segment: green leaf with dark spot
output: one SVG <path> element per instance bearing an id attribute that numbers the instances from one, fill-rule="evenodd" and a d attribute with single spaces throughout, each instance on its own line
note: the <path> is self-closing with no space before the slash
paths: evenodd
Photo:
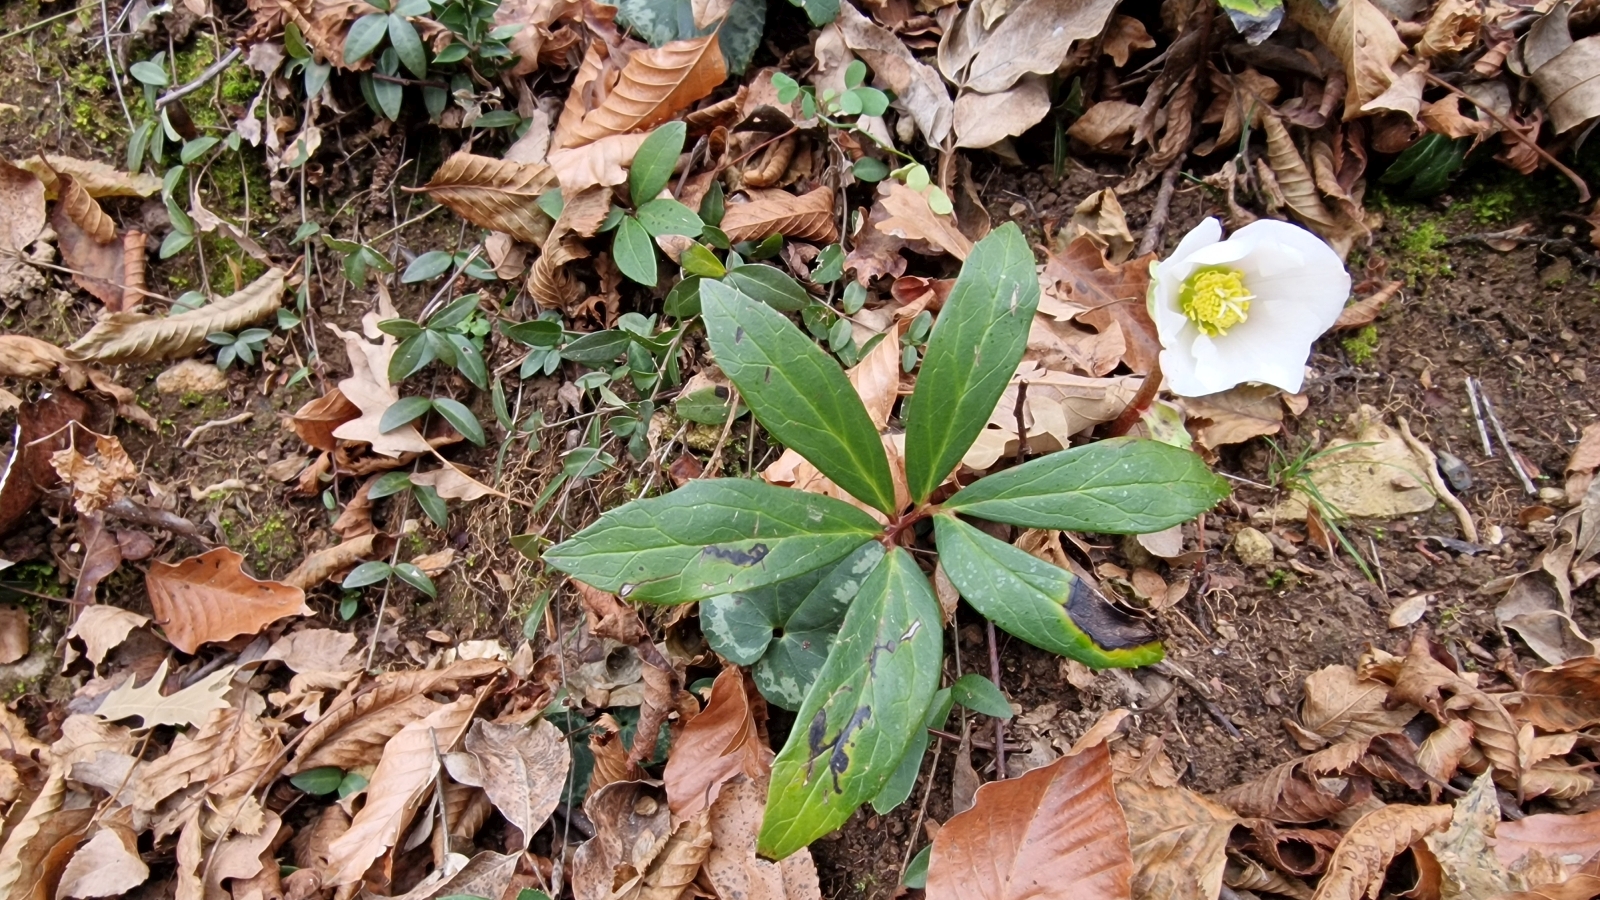
<path id="1" fill-rule="evenodd" d="M 986 534 L 948 514 L 938 514 L 935 518 L 936 539 L 944 572 L 966 601 L 1003 630 L 1033 645 L 1097 668 L 1147 666 L 1161 659 L 1164 651 L 1146 625 L 1112 607 L 1104 597 L 1071 573 Z"/>
<path id="2" fill-rule="evenodd" d="M 782 312 L 791 312 L 801 310 L 811 302 L 811 297 L 800 284 L 786 273 L 773 266 L 760 264 L 748 264 L 729 269 L 722 281 L 748 296 Z"/>
<path id="3" fill-rule="evenodd" d="M 923 502 L 954 468 L 988 421 L 1022 356 L 1040 295 L 1033 251 L 1015 223 L 1006 223 L 978 242 L 964 264 L 930 336 L 914 391 L 906 406 L 905 462 L 908 488 L 914 501 Z"/>
<path id="4" fill-rule="evenodd" d="M 703 601 L 700 608 L 701 624 L 710 645 L 717 653 L 740 665 L 752 665 L 755 682 L 766 700 L 791 711 L 799 708 L 822 666 L 849 605 L 885 553 L 881 543 L 869 542 L 839 563 L 781 583 L 739 593 L 722 595 Z"/>
<path id="5" fill-rule="evenodd" d="M 679 396 L 674 402 L 674 409 L 679 417 L 688 421 L 708 425 L 721 425 L 726 422 L 731 411 L 735 411 L 735 418 L 742 416 L 746 409 L 743 403 L 739 403 L 737 411 L 733 410 L 731 393 L 725 386 L 711 385 Z"/>
<path id="6" fill-rule="evenodd" d="M 595 587 L 646 602 L 677 603 L 763 586 L 795 577 L 842 558 L 879 533 L 878 523 L 860 509 L 831 498 L 741 479 L 696 480 L 665 496 L 633 501 L 604 513 L 595 523 L 542 554 L 545 562 Z M 538 546 L 532 535 L 512 539 L 519 550 Z"/>
<path id="7" fill-rule="evenodd" d="M 612 250 L 614 261 L 625 276 L 637 283 L 654 288 L 658 278 L 657 263 L 655 246 L 647 229 L 634 216 L 625 216 L 615 232 Z"/>
<path id="8" fill-rule="evenodd" d="M 641 208 L 657 197 L 667 185 L 684 145 L 687 125 L 681 121 L 674 121 L 658 127 L 640 145 L 629 170 L 630 195 L 635 208 Z"/>
<path id="9" fill-rule="evenodd" d="M 951 687 L 953 701 L 968 709 L 992 717 L 1008 720 L 1013 717 L 1013 711 L 1001 690 L 990 679 L 975 673 L 969 673 L 959 677 Z"/>
<path id="10" fill-rule="evenodd" d="M 780 313 L 724 284 L 709 279 L 701 284 L 701 297 L 709 340 L 719 364 L 763 425 L 777 440 L 797 451 L 846 492 L 891 516 L 896 513 L 894 491 L 882 442 L 862 402 L 839 366 Z"/>
<path id="11" fill-rule="evenodd" d="M 468 407 L 453 398 L 441 397 L 433 400 L 433 406 L 438 413 L 469 441 L 478 446 L 484 446 L 487 436 L 477 418 Z"/>
<path id="12" fill-rule="evenodd" d="M 1050 454 L 976 481 L 943 503 L 944 509 L 1024 527 L 1117 534 L 1148 534 L 1179 524 L 1207 511 L 1228 494 L 1227 482 L 1212 473 L 1195 453 L 1148 439 L 1114 438 Z M 924 379 L 929 365 L 923 362 Z"/>
<path id="13" fill-rule="evenodd" d="M 369 55 L 383 39 L 388 29 L 388 18 L 386 14 L 373 13 L 362 16 L 352 23 L 346 35 L 343 50 L 345 66 L 352 66 Z"/>
<path id="14" fill-rule="evenodd" d="M 652 236 L 675 235 L 698 237 L 703 229 L 703 223 L 695 213 L 679 201 L 669 198 L 658 198 L 644 203 L 637 208 L 637 219 Z"/>
<path id="15" fill-rule="evenodd" d="M 923 725 L 940 677 L 942 650 L 942 614 L 926 577 L 906 550 L 898 547 L 889 552 L 862 585 L 845 618 L 826 663 L 803 703 L 785 746 L 774 761 L 766 811 L 758 841 L 760 855 L 779 860 L 843 824 L 855 809 L 881 792 Z"/>

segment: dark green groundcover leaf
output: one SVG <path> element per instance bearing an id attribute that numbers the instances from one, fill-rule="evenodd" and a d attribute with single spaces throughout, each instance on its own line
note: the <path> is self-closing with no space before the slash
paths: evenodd
<path id="1" fill-rule="evenodd" d="M 1122 613 L 1076 576 L 982 532 L 946 513 L 935 516 L 936 539 L 944 572 L 967 602 L 1005 631 L 1033 645 L 1095 668 L 1143 666 L 1161 660 L 1163 648 L 1144 624 Z"/>
<path id="2" fill-rule="evenodd" d="M 1188 520 L 1208 510 L 1228 494 L 1227 482 L 1212 473 L 1195 453 L 1148 439 L 1114 438 L 1047 455 L 984 478 L 963 489 L 942 505 L 947 510 L 1023 527 L 1115 534 L 1151 534 Z"/>
<path id="3" fill-rule="evenodd" d="M 1040 295 L 1033 252 L 1015 223 L 1007 223 L 979 241 L 966 261 L 929 338 L 915 389 L 906 406 L 905 456 L 907 485 L 913 500 L 921 503 L 954 468 L 987 423 L 1021 358 Z"/>
<path id="4" fill-rule="evenodd" d="M 898 547 L 889 552 L 867 579 L 851 605 L 829 657 L 800 710 L 788 740 L 774 762 L 765 816 L 757 849 L 766 858 L 781 859 L 843 824 L 857 807 L 879 794 L 900 763 L 925 717 L 939 683 L 942 652 L 942 614 L 926 577 L 906 550 Z"/>
<path id="5" fill-rule="evenodd" d="M 875 811 L 882 815 L 886 815 L 908 799 L 915 785 L 931 736 L 928 729 L 932 728 L 943 729 L 954 702 L 950 688 L 944 688 L 936 692 L 924 723 L 925 727 L 915 734 L 909 747 L 896 770 L 880 792 L 871 802 Z"/>
<path id="6" fill-rule="evenodd" d="M 793 578 L 843 558 L 881 531 L 877 523 L 863 511 L 835 499 L 743 479 L 696 480 L 665 496 L 633 501 L 608 511 L 593 524 L 544 552 L 543 561 L 594 587 L 640 601 L 671 604 L 755 588 Z M 525 553 L 537 545 L 533 535 L 515 537 L 512 544 Z"/>
<path id="7" fill-rule="evenodd" d="M 787 710 L 798 710 L 823 665 L 834 636 L 860 586 L 884 557 L 884 547 L 876 541 L 866 544 L 839 563 L 785 582 L 739 593 L 721 595 L 702 602 L 700 609 L 701 627 L 712 649 L 737 665 L 753 666 L 753 678 L 765 699 Z"/>
<path id="8" fill-rule="evenodd" d="M 708 337 L 717 361 L 761 423 L 774 438 L 801 454 L 836 484 L 855 497 L 889 515 L 896 513 L 893 484 L 882 442 L 862 402 L 839 366 L 794 324 L 773 309 L 718 281 L 706 280 L 701 283 L 701 300 Z"/>
<path id="9" fill-rule="evenodd" d="M 695 28 L 691 0 L 621 0 L 617 5 L 619 22 L 656 48 L 671 41 L 703 36 L 718 28 L 716 22 L 703 29 Z M 727 69 L 731 75 L 743 74 L 760 43 L 766 16 L 766 0 L 734 0 L 719 32 L 719 42 Z"/>

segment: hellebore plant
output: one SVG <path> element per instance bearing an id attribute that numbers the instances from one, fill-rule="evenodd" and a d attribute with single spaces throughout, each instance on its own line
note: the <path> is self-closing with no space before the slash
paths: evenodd
<path id="1" fill-rule="evenodd" d="M 1153 265 L 1148 305 L 1163 347 L 1159 361 L 1169 389 L 1180 396 L 1200 396 L 1220 392 L 1246 381 L 1270 384 L 1294 394 L 1300 391 L 1311 344 L 1334 324 L 1350 294 L 1350 278 L 1337 254 L 1312 232 L 1284 222 L 1263 219 L 1243 227 L 1224 241 L 1218 220 L 1209 217 L 1189 232 L 1169 258 Z"/>
<path id="2" fill-rule="evenodd" d="M 999 402 L 1023 354 L 1039 295 L 1033 252 L 1014 223 L 980 240 L 967 260 L 929 337 L 915 390 L 904 407 L 906 506 L 898 501 L 881 437 L 841 368 L 784 315 L 723 282 L 707 279 L 699 287 L 705 325 L 716 360 L 764 427 L 858 500 L 889 518 L 885 527 L 854 505 L 816 494 L 735 478 L 696 480 L 667 495 L 626 503 L 542 554 L 545 562 L 592 586 L 653 605 L 708 601 L 705 622 L 743 660 L 763 658 L 780 627 L 763 691 L 783 705 L 800 705 L 794 727 L 775 761 L 758 850 L 780 859 L 841 825 L 863 802 L 890 809 L 908 794 L 927 741 L 927 721 L 948 708 L 949 691 L 941 691 L 943 617 L 923 565 L 906 549 L 931 534 L 948 579 L 975 609 L 1023 641 L 1099 668 L 1152 664 L 1163 651 L 1142 623 L 1120 612 L 1073 575 L 963 521 L 966 516 L 1024 527 L 1104 533 L 1148 533 L 1169 527 L 1210 509 L 1227 490 L 1195 454 L 1160 442 L 1119 438 L 1052 453 L 953 490 L 942 487 Z M 524 552 L 536 552 L 536 535 L 513 539 Z"/>

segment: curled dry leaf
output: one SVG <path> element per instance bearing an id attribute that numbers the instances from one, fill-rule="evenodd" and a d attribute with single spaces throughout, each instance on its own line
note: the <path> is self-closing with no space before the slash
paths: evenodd
<path id="1" fill-rule="evenodd" d="M 1378 895 L 1389 863 L 1402 852 L 1425 836 L 1447 827 L 1451 819 L 1452 808 L 1445 806 L 1419 806 L 1391 803 L 1366 814 L 1353 825 L 1333 853 L 1326 872 L 1315 893 L 1314 900 L 1360 900 Z"/>
<path id="2" fill-rule="evenodd" d="M 551 219 L 537 204 L 538 197 L 556 184 L 556 173 L 550 166 L 540 163 L 519 163 L 457 151 L 442 164 L 428 183 L 418 190 L 427 193 L 461 217 L 480 227 L 509 234 L 521 241 L 540 246 L 550 233 Z"/>
<path id="3" fill-rule="evenodd" d="M 386 547 L 392 547 L 391 539 L 381 534 L 367 534 L 311 554 L 283 578 L 284 583 L 302 590 L 309 590 L 329 579 L 349 571 L 362 562 L 378 557 L 387 555 Z"/>
<path id="4" fill-rule="evenodd" d="M 603 900 L 614 895 L 618 875 L 626 872 L 625 878 L 648 870 L 661 853 L 672 832 L 668 806 L 658 789 L 640 781 L 616 781 L 592 792 L 583 802 L 583 809 L 595 826 L 595 836 L 575 850 L 572 866 L 572 888 L 576 900 Z"/>
<path id="5" fill-rule="evenodd" d="M 337 441 L 333 432 L 340 426 L 359 417 L 361 409 L 349 401 L 338 388 L 329 389 L 323 396 L 307 402 L 290 417 L 290 424 L 296 433 L 307 445 L 324 452 L 332 452 L 337 449 Z"/>
<path id="6" fill-rule="evenodd" d="M 709 95 L 726 79 L 727 71 L 716 34 L 707 37 L 668 42 L 660 47 L 636 51 L 626 61 L 615 84 L 598 107 L 588 111 L 561 143 L 561 147 L 574 147 L 595 142 L 612 135 L 629 134 L 651 128 L 668 120 L 691 104 Z M 581 94 L 575 81 L 568 103 Z"/>
<path id="7" fill-rule="evenodd" d="M 417 473 L 411 476 L 412 484 L 432 486 L 441 498 L 469 501 L 478 499 L 485 496 L 505 496 L 501 492 L 478 481 L 453 464 L 447 462 L 439 469 Z"/>
<path id="8" fill-rule="evenodd" d="M 896 181 L 890 184 L 879 200 L 889 217 L 876 221 L 875 226 L 882 233 L 912 241 L 923 241 L 964 261 L 972 250 L 973 243 L 961 232 L 951 216 L 934 213 L 924 195 Z"/>
<path id="9" fill-rule="evenodd" d="M 103 163 L 56 155 L 45 155 L 42 159 L 37 155 L 20 159 L 17 165 L 33 174 L 43 183 L 47 197 L 53 199 L 59 197 L 58 180 L 61 175 L 70 176 L 94 198 L 115 197 L 150 197 L 161 190 L 162 182 L 158 177 L 142 173 L 129 174 Z"/>
<path id="10" fill-rule="evenodd" d="M 728 204 L 721 226 L 731 242 L 759 241 L 776 234 L 795 240 L 827 244 L 839 239 L 834 213 L 833 190 L 821 187 L 797 197 L 786 194 L 768 196 L 747 202 Z"/>
<path id="11" fill-rule="evenodd" d="M 1329 8 L 1314 0 L 1288 0 L 1287 5 L 1291 18 L 1310 31 L 1337 56 L 1344 67 L 1347 85 L 1344 118 L 1348 120 L 1363 115 L 1366 106 L 1390 88 L 1396 78 L 1394 67 L 1405 48 L 1387 14 L 1369 0 L 1347 0 Z"/>
<path id="12" fill-rule="evenodd" d="M 30 380 L 38 380 L 49 376 L 68 363 L 65 353 L 53 344 L 26 335 L 0 335 L 0 376 Z"/>
<path id="13" fill-rule="evenodd" d="M 1473 740 L 1490 763 L 1514 785 L 1521 778 L 1523 765 L 1517 738 L 1518 727 L 1498 698 L 1485 692 L 1435 659 L 1430 652 L 1427 638 L 1419 634 L 1414 640 L 1396 676 L 1392 700 L 1425 708 L 1440 721 L 1463 716 L 1474 725 Z"/>
<path id="14" fill-rule="evenodd" d="M 101 301 L 111 313 L 120 312 L 138 304 L 144 287 L 144 262 L 145 234 L 132 230 L 118 239 L 116 225 L 93 198 L 72 176 L 62 174 L 57 187 L 61 195 L 50 216 L 65 263 L 72 269 L 74 282 Z"/>
<path id="15" fill-rule="evenodd" d="M 1155 256 L 1148 255 L 1115 265 L 1109 262 L 1100 248 L 1086 235 L 1080 235 L 1069 243 L 1064 251 L 1048 253 L 1042 280 L 1056 287 L 1047 292 L 1057 299 L 1089 309 L 1076 318 L 1103 333 L 1113 321 L 1120 326 L 1126 343 L 1124 361 L 1136 374 L 1148 374 L 1159 359 L 1160 345 L 1153 320 L 1149 316 L 1145 300 L 1149 285 L 1149 267 Z"/>
<path id="16" fill-rule="evenodd" d="M 206 335 L 217 332 L 233 332 L 273 314 L 281 306 L 285 275 L 284 269 L 273 268 L 241 291 L 195 310 L 165 317 L 127 312 L 113 313 L 100 321 L 85 335 L 64 351 L 70 360 L 110 363 L 150 362 L 192 354 L 206 344 Z"/>
<path id="17" fill-rule="evenodd" d="M 95 898 L 121 895 L 144 883 L 149 876 L 149 869 L 139 854 L 137 837 L 131 829 L 121 824 L 109 823 L 100 827 L 89 840 L 77 849 L 63 871 L 56 895 L 62 898 Z"/>
<path id="18" fill-rule="evenodd" d="M 1136 842 L 1141 834 L 1124 816 L 1113 787 L 1109 752 L 1104 743 L 1098 743 L 1075 755 L 1063 757 L 1018 777 L 980 786 L 973 807 L 951 818 L 934 836 L 926 889 L 929 900 L 951 900 L 974 897 L 984 900 L 1015 900 L 1047 894 L 1093 900 L 1128 898 L 1130 881 L 1137 876 L 1134 852 L 1130 851 L 1130 829 Z"/>
<path id="19" fill-rule="evenodd" d="M 1086 145 L 1096 152 L 1110 152 L 1125 148 L 1143 117 L 1142 109 L 1134 104 L 1118 100 L 1107 100 L 1093 104 L 1067 129 L 1068 136 Z"/>
<path id="20" fill-rule="evenodd" d="M 804 848 L 775 863 L 757 856 L 756 843 L 764 812 L 768 786 L 766 777 L 754 781 L 739 775 L 724 786 L 711 808 L 709 824 L 714 842 L 705 863 L 705 872 L 718 896 L 751 900 L 821 900 L 817 870 L 809 850 Z"/>
<path id="21" fill-rule="evenodd" d="M 1373 322 L 1389 301 L 1393 300 L 1404 286 L 1404 281 L 1396 280 L 1386 284 L 1376 292 L 1349 305 L 1341 312 L 1332 329 L 1336 331 L 1360 328 Z"/>
<path id="22" fill-rule="evenodd" d="M 139 471 L 116 438 L 96 435 L 94 456 L 85 458 L 76 447 L 68 447 L 52 454 L 50 460 L 58 475 L 71 489 L 75 508 L 84 515 L 93 513 L 110 503 L 123 499 L 126 495 L 126 485 L 138 477 Z"/>
<path id="23" fill-rule="evenodd" d="M 743 673 L 738 667 L 728 666 L 716 677 L 707 707 L 687 725 L 676 739 L 663 776 L 673 820 L 680 823 L 696 816 L 714 804 L 726 783 L 742 774 L 753 781 L 763 778 L 770 769 L 772 751 L 762 743 L 756 727 Z"/>
<path id="24" fill-rule="evenodd" d="M 1118 784 L 1116 792 L 1127 817 L 1134 865 L 1133 892 L 1137 897 L 1203 898 L 1216 897 L 1221 887 L 1228 835 L 1239 820 L 1230 809 L 1182 786 L 1164 787 L 1130 778 Z"/>
<path id="25" fill-rule="evenodd" d="M 157 623 L 162 627 L 173 646 L 186 653 L 194 653 L 202 643 L 222 641 L 244 634 L 255 634 L 270 623 L 289 615 L 311 615 L 313 611 L 306 604 L 303 589 L 283 583 L 258 580 L 242 572 L 243 556 L 228 548 L 220 547 L 174 564 L 152 562 L 145 580 Z"/>
<path id="26" fill-rule="evenodd" d="M 96 665 L 104 662 L 106 654 L 120 644 L 132 630 L 148 623 L 149 619 L 141 614 L 100 603 L 84 607 L 67 633 L 68 638 L 78 638 L 85 645 L 85 656 Z"/>
<path id="27" fill-rule="evenodd" d="M 904 41 L 892 31 L 875 23 L 849 3 L 843 3 L 834 26 L 842 36 L 845 45 L 859 56 L 871 69 L 875 76 L 893 91 L 899 104 L 904 106 L 929 144 L 935 146 L 943 144 L 951 129 L 954 116 L 954 105 L 939 72 L 914 57 Z M 991 91 L 1003 89 L 1010 84 L 997 88 L 986 88 Z"/>
<path id="28" fill-rule="evenodd" d="M 323 881 L 327 885 L 357 884 L 369 866 L 400 839 L 420 803 L 438 776 L 441 754 L 453 749 L 465 730 L 478 702 L 476 696 L 468 695 L 449 703 L 439 704 L 425 717 L 404 725 L 383 747 L 383 754 L 367 785 L 365 806 L 352 818 L 350 828 L 328 846 L 331 863 Z"/>

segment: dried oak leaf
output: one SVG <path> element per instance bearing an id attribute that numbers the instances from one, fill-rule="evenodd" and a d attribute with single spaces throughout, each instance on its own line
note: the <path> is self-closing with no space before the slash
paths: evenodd
<path id="1" fill-rule="evenodd" d="M 1588 656 L 1575 658 L 1556 666 L 1531 671 L 1524 676 L 1522 690 L 1508 697 L 1506 702 L 1513 716 L 1546 732 L 1576 732 L 1600 723 L 1600 658 Z"/>
<path id="2" fill-rule="evenodd" d="M 243 634 L 254 634 L 281 617 L 312 614 L 302 589 L 279 582 L 258 580 L 242 572 L 243 556 L 228 548 L 222 546 L 175 564 L 153 562 L 147 572 L 146 584 L 157 623 L 163 628 L 171 645 L 192 655 L 202 643 L 224 641 Z"/>
<path id="3" fill-rule="evenodd" d="M 1125 66 L 1131 53 L 1138 50 L 1155 48 L 1156 42 L 1149 34 L 1141 20 L 1127 15 L 1118 14 L 1113 16 L 1105 31 L 1102 52 L 1111 58 L 1115 66 L 1119 68 Z"/>
<path id="4" fill-rule="evenodd" d="M 281 305 L 286 272 L 274 267 L 243 290 L 195 310 L 170 316 L 157 316 L 126 312 L 113 313 L 100 321 L 85 335 L 64 350 L 69 360 L 111 363 L 149 362 L 190 355 L 205 346 L 208 333 L 235 331 L 273 314 Z"/>
<path id="5" fill-rule="evenodd" d="M 1118 783 L 1116 792 L 1127 817 L 1134 867 L 1133 896 L 1185 898 L 1215 897 L 1221 889 L 1227 839 L 1238 818 L 1226 807 L 1182 786 L 1164 787 L 1132 779 Z"/>
<path id="6" fill-rule="evenodd" d="M 45 155 L 42 159 L 38 156 L 23 158 L 17 165 L 33 174 L 44 184 L 47 198 L 54 199 L 59 196 L 58 181 L 61 175 L 70 176 L 94 198 L 115 197 L 150 197 L 162 189 L 162 180 L 155 176 L 142 173 L 129 174 L 103 163 L 56 155 Z"/>
<path id="7" fill-rule="evenodd" d="M 714 32 L 707 37 L 668 42 L 660 47 L 636 51 L 628 57 L 615 84 L 598 107 L 588 111 L 574 128 L 562 147 L 572 147 L 594 142 L 613 135 L 627 134 L 648 129 L 668 120 L 691 104 L 709 95 L 725 80 L 727 73 L 717 36 Z M 576 82 L 572 94 L 579 94 Z"/>
<path id="8" fill-rule="evenodd" d="M 480 227 L 509 234 L 521 241 L 541 245 L 549 234 L 552 220 L 537 204 L 538 197 L 556 184 L 556 174 L 550 166 L 540 163 L 519 163 L 457 151 L 442 164 L 427 184 L 417 190 L 428 194 L 466 220 Z"/>
<path id="9" fill-rule="evenodd" d="M 744 202 L 728 204 L 721 226 L 731 242 L 760 241 L 774 235 L 781 235 L 790 239 L 826 244 L 835 242 L 838 237 L 832 189 L 820 187 L 798 197 L 784 193 Z"/>
<path id="10" fill-rule="evenodd" d="M 357 884 L 371 864 L 398 842 L 423 798 L 428 795 L 439 772 L 441 753 L 452 751 L 464 732 L 477 706 L 477 697 L 468 694 L 452 702 L 433 704 L 435 708 L 424 717 L 406 724 L 383 747 L 382 755 L 366 788 L 366 803 L 353 818 L 349 829 L 331 843 L 327 851 L 333 861 L 325 873 L 324 885 Z"/>
<path id="11" fill-rule="evenodd" d="M 934 837 L 927 882 L 928 900 L 976 897 L 985 900 L 1014 900 L 1047 894 L 1093 900 L 1117 900 L 1130 897 L 1130 881 L 1144 873 L 1136 873 L 1135 852 L 1130 849 L 1130 829 L 1136 843 L 1141 835 L 1134 823 L 1125 819 L 1112 784 L 1112 769 L 1107 747 L 1101 742 L 1077 754 L 1066 756 L 1014 778 L 980 786 L 973 807 L 952 817 Z"/>
<path id="12" fill-rule="evenodd" d="M 143 729 L 165 725 L 196 726 L 205 721 L 213 710 L 224 709 L 230 705 L 224 698 L 235 671 L 234 667 L 224 667 L 169 696 L 162 695 L 161 688 L 167 677 L 169 660 L 164 659 L 155 673 L 144 685 L 136 687 L 133 674 L 125 682 L 105 695 L 94 714 L 110 722 L 131 717 L 140 717 Z"/>
<path id="13" fill-rule="evenodd" d="M 753 781 L 762 778 L 770 769 L 772 751 L 761 742 L 743 674 L 738 667 L 729 666 L 716 677 L 707 707 L 690 722 L 676 738 L 664 772 L 663 779 L 673 817 L 679 823 L 696 816 L 714 804 L 725 784 L 742 774 Z"/>
<path id="14" fill-rule="evenodd" d="M 1095 243 L 1086 236 L 1078 236 L 1061 252 L 1047 254 L 1043 278 L 1056 285 L 1061 299 L 1089 309 L 1077 318 L 1103 332 L 1113 321 L 1120 324 L 1127 347 L 1124 361 L 1135 374 L 1148 374 L 1156 365 L 1160 351 L 1159 339 L 1145 302 L 1149 281 L 1149 265 L 1154 255 L 1135 258 L 1120 265 L 1111 265 Z"/>
<path id="15" fill-rule="evenodd" d="M 1313 900 L 1360 900 L 1378 895 L 1389 863 L 1402 852 L 1425 836 L 1447 827 L 1453 810 L 1447 806 L 1418 806 L 1392 803 L 1366 814 L 1353 825 L 1333 853 L 1324 876 L 1317 888 Z"/>

